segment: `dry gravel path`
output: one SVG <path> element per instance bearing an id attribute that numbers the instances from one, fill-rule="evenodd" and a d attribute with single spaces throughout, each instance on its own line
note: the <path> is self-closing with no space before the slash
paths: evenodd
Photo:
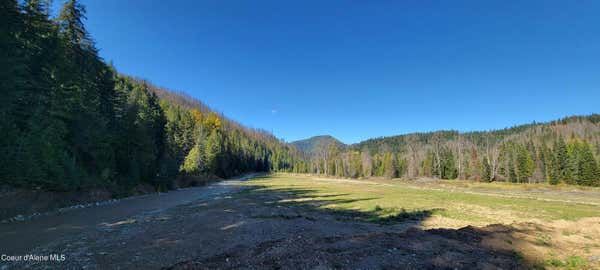
<path id="1" fill-rule="evenodd" d="M 252 177 L 248 175 L 241 178 L 219 182 L 207 186 L 187 188 L 164 193 L 150 194 L 126 198 L 113 203 L 85 208 L 77 209 L 41 216 L 28 220 L 0 224 L 0 254 L 15 255 L 29 252 L 37 247 L 45 245 L 63 237 L 83 233 L 94 230 L 103 224 L 110 224 L 124 220 L 136 215 L 144 214 L 159 213 L 168 209 L 197 200 L 213 197 L 237 191 L 241 188 L 236 182 Z"/>

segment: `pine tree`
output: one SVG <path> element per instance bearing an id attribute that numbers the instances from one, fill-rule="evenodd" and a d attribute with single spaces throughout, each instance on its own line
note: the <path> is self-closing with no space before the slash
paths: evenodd
<path id="1" fill-rule="evenodd" d="M 222 152 L 222 138 L 220 132 L 217 130 L 213 130 L 208 137 L 206 143 L 205 158 L 207 167 L 210 172 L 217 175 L 221 176 L 222 172 L 219 167 L 220 160 Z"/>
<path id="2" fill-rule="evenodd" d="M 531 154 L 526 148 L 521 145 L 516 145 L 516 169 L 517 181 L 522 183 L 526 182 L 532 174 L 534 170 L 535 166 L 534 161 Z"/>
<path id="3" fill-rule="evenodd" d="M 553 151 L 554 151 L 555 164 L 554 166 L 555 172 L 556 178 L 557 176 L 558 181 L 567 181 L 572 178 L 568 170 L 568 156 L 566 144 L 563 138 L 559 137 L 555 143 Z"/>
<path id="4" fill-rule="evenodd" d="M 490 166 L 487 157 L 484 156 L 483 163 L 482 176 L 485 181 L 490 182 L 493 180 L 492 177 L 491 167 Z"/>
<path id="5" fill-rule="evenodd" d="M 203 160 L 203 155 L 204 157 L 203 150 L 201 144 L 196 144 L 190 151 L 186 157 L 183 164 L 181 166 L 180 171 L 190 175 L 193 175 L 201 173 L 206 169 L 204 166 L 205 162 Z"/>
<path id="6" fill-rule="evenodd" d="M 592 150 L 589 144 L 584 142 L 580 142 L 579 156 L 577 161 L 578 171 L 577 184 L 581 185 L 596 186 L 600 185 L 599 180 L 600 176 L 598 168 L 595 160 L 593 154 Z"/>
<path id="7" fill-rule="evenodd" d="M 18 103 L 19 97 L 24 96 L 26 82 L 29 76 L 25 63 L 26 52 L 22 49 L 24 45 L 22 40 L 18 39 L 19 34 L 23 32 L 24 25 L 23 16 L 20 12 L 17 1 L 0 1 L 0 88 L 2 92 L 0 99 L 2 106 L 0 106 L 0 128 L 3 134 L 0 138 L 0 152 L 3 153 L 0 157 L 0 185 L 5 184 L 19 185 L 24 180 L 20 177 L 17 168 L 18 164 L 15 162 L 18 158 L 18 152 L 15 146 L 20 135 L 20 130 L 17 120 L 16 111 L 24 108 L 20 108 Z"/>
<path id="8" fill-rule="evenodd" d="M 507 170 L 508 181 L 513 182 L 518 182 L 518 177 L 515 169 L 514 160 L 512 156 L 513 155 L 511 155 L 508 160 L 507 166 L 506 170 Z"/>
<path id="9" fill-rule="evenodd" d="M 455 161 L 454 156 L 451 150 L 446 148 L 444 148 L 442 152 L 441 163 L 441 170 L 440 174 L 442 179 L 454 179 L 458 176 L 458 172 Z"/>
<path id="10" fill-rule="evenodd" d="M 539 151 L 538 158 L 540 162 L 540 169 L 542 174 L 542 178 L 544 182 L 549 182 L 549 171 L 551 170 L 551 166 L 549 163 L 549 151 L 547 146 L 543 143 L 542 143 Z"/>
<path id="11" fill-rule="evenodd" d="M 57 21 L 61 31 L 65 37 L 67 41 L 81 49 L 92 49 L 93 42 L 85 28 L 83 21 L 86 19 L 85 14 L 86 12 L 85 7 L 75 0 L 69 0 L 63 4 L 62 8 L 57 19 Z"/>
<path id="12" fill-rule="evenodd" d="M 567 160 L 565 169 L 566 173 L 565 182 L 569 184 L 575 184 L 579 181 L 579 177 L 581 174 L 579 165 L 581 153 L 581 144 L 579 140 L 572 138 L 567 144 Z"/>

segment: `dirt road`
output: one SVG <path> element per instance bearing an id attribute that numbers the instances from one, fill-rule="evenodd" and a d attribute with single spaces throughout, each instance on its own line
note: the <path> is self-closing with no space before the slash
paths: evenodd
<path id="1" fill-rule="evenodd" d="M 236 182 L 252 177 L 254 175 L 248 175 L 241 178 L 225 181 L 202 187 L 195 187 L 177 190 L 166 193 L 150 194 L 128 198 L 109 204 L 87 208 L 77 209 L 42 216 L 21 222 L 14 222 L 0 225 L 0 254 L 15 255 L 29 252 L 37 247 L 45 245 L 63 237 L 83 233 L 94 229 L 105 224 L 112 224 L 136 215 L 145 214 L 157 214 L 168 209 L 197 200 L 218 196 L 236 191 L 241 188 Z"/>

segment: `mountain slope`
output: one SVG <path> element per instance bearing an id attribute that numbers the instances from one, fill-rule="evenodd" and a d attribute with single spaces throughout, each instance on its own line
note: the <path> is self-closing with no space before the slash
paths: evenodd
<path id="1" fill-rule="evenodd" d="M 339 149 L 343 149 L 347 146 L 337 139 L 329 135 L 322 135 L 292 142 L 290 144 L 294 146 L 301 152 L 307 155 L 312 156 L 316 154 L 318 150 L 324 147 L 328 147 L 333 144 L 335 146 Z"/>
<path id="2" fill-rule="evenodd" d="M 438 139 L 444 141 L 466 140 L 477 146 L 483 146 L 496 144 L 506 140 L 516 139 L 520 135 L 525 135 L 528 139 L 535 140 L 544 139 L 542 135 L 551 136 L 561 136 L 565 138 L 574 137 L 584 137 L 591 140 L 593 144 L 598 143 L 598 126 L 600 123 L 600 114 L 594 114 L 586 116 L 572 116 L 550 122 L 525 124 L 497 130 L 465 132 L 463 133 L 453 130 L 444 130 L 422 133 L 414 133 L 369 139 L 349 146 L 355 150 L 368 149 L 372 152 L 376 152 L 384 148 L 389 148 L 389 150 L 396 152 L 401 152 L 405 150 L 408 144 L 418 144 L 427 145 Z"/>

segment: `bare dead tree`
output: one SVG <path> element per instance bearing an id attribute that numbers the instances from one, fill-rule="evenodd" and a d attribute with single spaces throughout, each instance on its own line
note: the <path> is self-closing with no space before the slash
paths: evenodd
<path id="1" fill-rule="evenodd" d="M 441 166 L 441 140 L 439 132 L 435 132 L 432 138 L 433 142 L 434 163 L 434 164 L 436 171 L 436 177 L 440 178 Z"/>
<path id="2" fill-rule="evenodd" d="M 497 144 L 493 145 L 490 144 L 489 135 L 486 139 L 486 154 L 488 165 L 490 168 L 491 173 L 490 174 L 490 179 L 487 180 L 494 181 L 496 178 L 498 167 L 499 148 L 498 148 Z"/>
<path id="3" fill-rule="evenodd" d="M 464 155 L 463 150 L 466 143 L 462 135 L 459 132 L 457 139 L 458 140 L 455 140 L 450 143 L 450 147 L 453 151 L 454 152 L 456 157 L 457 157 L 457 166 L 458 178 L 463 179 L 465 178 L 463 165 Z"/>
<path id="4" fill-rule="evenodd" d="M 361 158 L 362 164 L 363 174 L 365 177 L 369 177 L 372 176 L 372 165 L 373 161 L 368 149 L 365 148 L 361 153 Z"/>
<path id="5" fill-rule="evenodd" d="M 407 174 L 407 178 L 412 179 L 416 177 L 417 175 L 417 155 L 418 149 L 417 145 L 416 136 L 412 134 L 408 136 L 407 140 L 407 144 L 409 151 L 408 155 Z"/>

